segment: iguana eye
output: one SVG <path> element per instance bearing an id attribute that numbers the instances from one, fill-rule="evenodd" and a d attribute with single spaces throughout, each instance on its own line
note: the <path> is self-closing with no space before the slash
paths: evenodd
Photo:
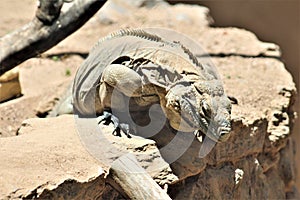
<path id="1" fill-rule="evenodd" d="M 175 102 L 174 106 L 173 104 L 175 110 L 179 111 L 180 110 L 180 106 L 179 102 Z"/>
<path id="2" fill-rule="evenodd" d="M 179 111 L 180 109 L 180 105 L 179 101 L 176 100 L 175 103 L 174 101 L 172 105 L 176 111 Z"/>
<path id="3" fill-rule="evenodd" d="M 173 100 L 168 100 L 166 105 L 167 107 L 171 107 L 175 109 L 173 110 L 179 111 L 180 109 L 180 105 L 179 100 L 175 99 L 171 99 Z"/>

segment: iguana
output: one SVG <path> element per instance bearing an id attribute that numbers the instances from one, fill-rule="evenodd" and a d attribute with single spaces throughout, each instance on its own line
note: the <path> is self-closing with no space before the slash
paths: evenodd
<path id="1" fill-rule="evenodd" d="M 179 41 L 171 41 L 154 34 L 141 29 L 127 29 L 118 31 L 107 36 L 100 40 L 94 47 L 87 58 L 79 68 L 74 79 L 72 89 L 72 101 L 75 112 L 80 115 L 89 116 L 99 116 L 101 120 L 112 117 L 115 128 L 119 128 L 120 125 L 115 117 L 109 112 L 112 108 L 121 112 L 127 105 L 123 103 L 124 98 L 130 97 L 132 102 L 130 106 L 140 109 L 146 108 L 155 103 L 159 103 L 171 127 L 176 130 L 185 132 L 200 131 L 213 140 L 219 142 L 227 140 L 229 136 L 231 128 L 230 120 L 231 108 L 231 104 L 224 92 L 221 80 L 210 66 L 201 64 L 191 51 Z M 58 108 L 58 113 L 70 112 L 72 108 L 70 101 L 71 92 L 69 92 L 68 97 Z"/>

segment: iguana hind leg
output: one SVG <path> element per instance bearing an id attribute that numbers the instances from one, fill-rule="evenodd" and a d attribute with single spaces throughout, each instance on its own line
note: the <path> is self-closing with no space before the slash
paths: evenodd
<path id="1" fill-rule="evenodd" d="M 64 114 L 73 114 L 74 112 L 73 113 L 72 95 L 72 85 L 69 85 L 63 96 L 62 96 L 54 107 L 49 113 L 47 116 L 48 117 L 55 117 Z"/>

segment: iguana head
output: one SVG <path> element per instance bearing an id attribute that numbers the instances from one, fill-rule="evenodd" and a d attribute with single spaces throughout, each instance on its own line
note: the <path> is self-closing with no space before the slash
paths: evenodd
<path id="1" fill-rule="evenodd" d="M 166 106 L 165 110 L 171 126 L 176 130 L 188 132 L 193 131 L 200 131 L 214 141 L 221 142 L 228 139 L 231 128 L 230 118 L 231 110 L 231 105 L 230 101 L 224 93 L 223 87 L 219 80 L 212 80 L 214 81 L 180 82 L 173 85 L 168 91 L 166 97 Z"/>

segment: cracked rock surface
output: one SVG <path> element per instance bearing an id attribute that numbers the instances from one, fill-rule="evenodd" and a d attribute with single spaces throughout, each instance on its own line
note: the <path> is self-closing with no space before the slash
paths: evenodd
<path id="1" fill-rule="evenodd" d="M 19 98 L 0 104 L 0 163 L 0 198 L 8 199 L 19 198 L 39 198 L 116 199 L 121 197 L 119 193 L 105 181 L 111 162 L 126 151 L 135 154 L 140 164 L 154 179 L 158 184 L 166 188 L 172 199 L 273 199 L 297 198 L 298 191 L 295 187 L 294 142 L 290 136 L 295 114 L 292 106 L 295 100 L 295 85 L 280 59 L 280 51 L 277 45 L 260 41 L 251 32 L 236 28 L 213 28 L 208 9 L 204 7 L 180 4 L 172 6 L 162 1 L 138 1 L 134 4 L 121 0 L 111 0 L 82 28 L 40 57 L 31 59 L 20 65 L 20 82 L 23 96 Z M 172 29 L 182 33 L 198 42 L 206 51 L 208 55 L 196 55 L 200 58 L 210 56 L 223 80 L 226 93 L 235 99 L 232 112 L 232 132 L 228 141 L 217 144 L 205 158 L 199 158 L 200 142 L 195 139 L 181 157 L 169 165 L 162 149 L 174 136 L 165 130 L 151 139 L 118 137 L 111 136 L 112 126 L 101 125 L 108 141 L 116 146 L 113 152 L 107 147 L 101 146 L 105 153 L 99 158 L 91 155 L 83 145 L 78 134 L 74 117 L 65 115 L 57 118 L 36 118 L 45 116 L 53 107 L 74 76 L 76 69 L 98 39 L 113 31 L 128 27 L 132 28 L 147 27 L 162 27 Z"/>

